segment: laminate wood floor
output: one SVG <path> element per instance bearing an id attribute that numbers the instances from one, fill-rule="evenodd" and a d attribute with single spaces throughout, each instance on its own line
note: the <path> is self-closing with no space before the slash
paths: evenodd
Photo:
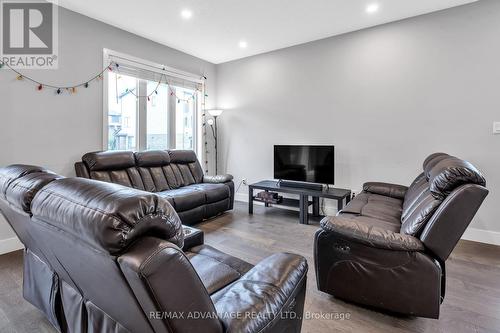
<path id="1" fill-rule="evenodd" d="M 313 246 L 313 235 L 318 228 L 319 220 L 313 220 L 310 225 L 298 225 L 298 212 L 260 206 L 255 206 L 253 216 L 247 215 L 247 205 L 237 202 L 233 211 L 198 225 L 205 233 L 205 242 L 223 251 L 248 261 L 254 264 L 270 254 L 283 251 L 301 254 L 307 258 L 310 267 L 309 271 L 305 310 L 311 316 L 330 315 L 335 313 L 342 314 L 344 319 L 320 318 L 304 320 L 302 333 L 350 332 L 500 332 L 500 247 L 461 240 L 447 262 L 447 284 L 446 297 L 441 308 L 440 320 L 395 316 L 341 301 L 316 289 L 312 252 Z M 56 332 L 38 311 L 22 298 L 22 252 L 17 252 L 0 256 L 0 332 Z"/>

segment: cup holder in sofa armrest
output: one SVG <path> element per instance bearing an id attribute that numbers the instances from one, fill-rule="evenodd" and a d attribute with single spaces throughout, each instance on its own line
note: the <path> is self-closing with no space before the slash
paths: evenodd
<path id="1" fill-rule="evenodd" d="M 184 244 L 182 250 L 185 251 L 196 246 L 203 245 L 204 243 L 204 233 L 202 230 L 198 229 L 188 226 L 183 225 L 182 228 L 183 228 L 184 238 Z"/>

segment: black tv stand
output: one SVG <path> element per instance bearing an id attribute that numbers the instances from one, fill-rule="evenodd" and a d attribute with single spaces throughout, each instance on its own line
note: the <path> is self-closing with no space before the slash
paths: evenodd
<path id="1" fill-rule="evenodd" d="M 314 216 L 319 216 L 319 197 L 327 198 L 337 200 L 337 204 L 338 210 L 342 210 L 344 198 L 348 204 L 351 197 L 351 191 L 347 189 L 329 188 L 322 189 L 317 190 L 313 189 L 292 187 L 282 186 L 281 182 L 275 181 L 267 180 L 249 185 L 249 207 L 248 205 L 249 214 L 253 214 L 253 201 L 260 201 L 254 197 L 254 190 L 261 190 L 273 192 L 295 194 L 299 195 L 299 199 L 292 199 L 286 198 L 278 205 L 285 206 L 290 206 L 299 207 L 300 214 L 299 217 L 299 222 L 302 224 L 308 224 L 309 215 L 308 210 L 311 203 L 313 207 L 312 211 Z M 265 207 L 269 207 L 269 203 L 265 203 Z M 313 197 L 311 202 L 308 197 Z"/>
<path id="2" fill-rule="evenodd" d="M 323 185 L 320 184 L 303 182 L 293 181 L 279 180 L 278 183 L 280 187 L 286 187 L 299 188 L 306 189 L 315 190 L 319 191 L 323 189 Z"/>

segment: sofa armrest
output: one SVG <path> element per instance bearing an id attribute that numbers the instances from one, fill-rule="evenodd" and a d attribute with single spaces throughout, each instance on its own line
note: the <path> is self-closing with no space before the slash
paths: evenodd
<path id="1" fill-rule="evenodd" d="M 352 218 L 341 216 L 337 216 L 335 217 L 326 217 L 321 222 L 321 228 L 327 232 L 335 233 L 350 240 L 370 246 L 383 249 L 403 251 L 424 251 L 424 244 L 418 239 L 412 236 L 391 231 L 359 222 Z"/>
<path id="2" fill-rule="evenodd" d="M 216 310 L 207 291 L 197 273 L 184 253 L 175 244 L 153 237 L 143 237 L 136 242 L 122 255 L 118 259 L 119 266 L 132 291 L 137 299 L 155 332 L 197 332 L 218 333 L 222 332 L 221 322 L 215 317 Z M 188 317 L 188 313 L 195 314 L 204 314 L 204 317 Z M 184 313 L 184 317 L 176 315 Z M 170 313 L 174 316 L 163 315 Z"/>
<path id="3" fill-rule="evenodd" d="M 408 189 L 408 187 L 401 185 L 387 183 L 377 182 L 368 182 L 363 185 L 363 191 L 386 196 L 387 196 L 399 199 L 404 199 L 406 193 Z"/>
<path id="4" fill-rule="evenodd" d="M 224 174 L 226 175 L 218 175 L 210 176 L 204 175 L 203 178 L 203 182 L 206 183 L 225 183 L 233 180 L 233 176 L 229 174 Z"/>
<path id="5" fill-rule="evenodd" d="M 90 178 L 89 172 L 86 165 L 82 162 L 77 162 L 74 164 L 76 175 L 77 177 L 88 178 Z"/>
<path id="6" fill-rule="evenodd" d="M 185 251 L 196 246 L 203 245 L 204 243 L 204 233 L 202 230 L 192 227 L 183 225 L 182 228 L 183 228 L 184 238 L 184 244 L 182 250 Z"/>
<path id="7" fill-rule="evenodd" d="M 218 292 L 212 296 L 219 316 L 227 332 L 266 332 L 281 321 L 288 316 L 301 321 L 302 315 L 308 265 L 304 257 L 294 254 L 278 253 L 264 259 L 234 283 Z M 292 313 L 296 311 L 301 313 Z"/>

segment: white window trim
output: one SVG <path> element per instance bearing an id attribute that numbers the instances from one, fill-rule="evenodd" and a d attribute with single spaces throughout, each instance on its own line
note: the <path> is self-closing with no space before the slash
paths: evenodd
<path id="1" fill-rule="evenodd" d="M 200 124 L 202 124 L 202 108 L 202 101 L 205 95 L 205 81 L 198 75 L 146 60 L 120 52 L 104 48 L 103 51 L 103 67 L 109 64 L 114 60 L 119 59 L 119 63 L 125 63 L 138 68 L 165 75 L 196 83 L 201 85 L 201 92 L 196 105 L 195 111 L 196 115 L 195 119 L 194 144 L 194 150 L 200 158 L 202 150 L 202 133 Z M 109 97 L 108 93 L 109 75 L 108 71 L 105 71 L 103 77 L 103 107 L 102 112 L 103 116 L 102 131 L 102 150 L 108 150 L 108 117 Z M 141 125 L 139 112 L 136 123 L 136 147 L 138 151 L 142 144 L 139 130 Z"/>

